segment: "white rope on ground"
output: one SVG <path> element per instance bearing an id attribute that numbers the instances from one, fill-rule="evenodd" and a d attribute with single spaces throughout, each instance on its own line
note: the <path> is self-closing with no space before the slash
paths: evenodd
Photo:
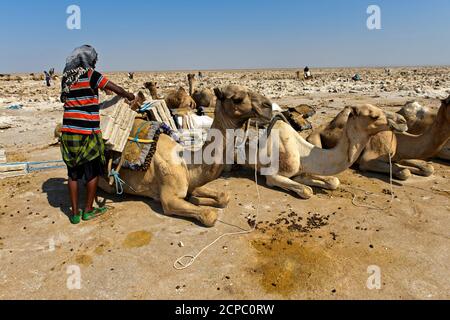
<path id="1" fill-rule="evenodd" d="M 256 216 L 253 227 L 249 230 L 244 230 L 245 231 L 227 233 L 223 234 L 199 251 L 195 256 L 191 255 L 185 255 L 177 259 L 174 263 L 173 267 L 177 270 L 184 270 L 192 266 L 198 258 L 200 256 L 208 249 L 222 239 L 229 236 L 236 236 L 249 234 L 253 233 L 256 229 L 257 225 L 257 220 L 259 216 L 260 204 L 261 198 L 259 190 L 258 181 L 258 172 L 257 168 L 258 152 L 255 152 L 255 183 L 257 195 L 257 199 Z M 220 222 L 229 225 L 233 225 L 228 223 L 217 220 Z M 256 128 L 258 132 L 258 125 L 256 122 Z M 235 227 L 239 228 L 243 230 L 241 227 L 235 226 Z M 247 133 L 245 137 L 248 137 Z M 248 131 L 249 124 L 247 128 Z"/>
<path id="2" fill-rule="evenodd" d="M 360 204 L 356 203 L 357 197 L 357 195 L 350 191 L 343 188 L 346 192 L 348 192 L 353 196 L 352 203 L 354 206 L 358 207 L 365 208 L 382 211 L 387 210 L 392 208 L 392 205 L 395 199 L 395 196 L 393 188 L 393 165 L 392 160 L 394 155 L 392 151 L 392 145 L 394 137 L 394 133 L 393 132 L 392 137 L 391 144 L 389 154 L 388 152 L 389 157 L 389 161 L 390 175 L 389 174 L 390 182 L 389 180 L 391 198 L 389 201 L 389 205 L 385 207 L 384 208 L 373 205 L 364 204 Z M 351 188 L 363 191 L 367 195 L 372 195 L 375 194 L 367 191 L 352 187 L 348 187 Z"/>

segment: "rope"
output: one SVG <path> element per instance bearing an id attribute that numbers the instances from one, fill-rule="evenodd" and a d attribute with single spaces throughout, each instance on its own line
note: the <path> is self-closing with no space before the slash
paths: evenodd
<path id="1" fill-rule="evenodd" d="M 123 186 L 125 183 L 120 177 L 118 172 L 117 172 L 113 169 L 112 169 L 109 175 L 109 177 L 113 177 L 115 182 L 116 192 L 118 195 L 122 195 L 124 191 Z"/>
<path id="2" fill-rule="evenodd" d="M 141 139 L 130 137 L 129 136 L 128 140 L 136 143 L 149 144 L 156 142 L 153 140 L 147 140 Z"/>
<path id="3" fill-rule="evenodd" d="M 30 162 L 20 162 L 8 163 L 0 164 L 3 167 L 8 167 L 20 165 L 25 165 L 26 167 L 25 169 L 27 173 L 31 173 L 32 172 L 48 170 L 56 169 L 65 168 L 65 165 L 58 165 L 48 166 L 37 168 L 31 168 L 31 166 L 35 166 L 45 164 L 52 164 L 65 163 L 61 160 L 56 160 L 58 161 L 50 161 Z"/>
<path id="4" fill-rule="evenodd" d="M 389 175 L 390 182 L 389 180 L 390 188 L 391 200 L 389 201 L 389 205 L 385 207 L 384 208 L 373 205 L 364 204 L 360 204 L 356 203 L 357 197 L 358 196 L 350 191 L 343 189 L 348 192 L 353 195 L 352 204 L 356 207 L 366 208 L 370 209 L 383 211 L 392 208 L 392 205 L 395 199 L 395 196 L 393 188 L 393 165 L 392 160 L 394 155 L 392 151 L 392 147 L 394 136 L 394 134 L 392 134 L 391 144 L 390 146 L 390 150 L 388 154 L 389 158 L 389 166 L 390 170 Z M 367 191 L 352 187 L 348 187 L 351 188 L 363 191 L 367 195 L 372 195 L 373 193 Z"/>
<path id="5" fill-rule="evenodd" d="M 174 263 L 173 267 L 177 270 L 184 270 L 188 268 L 193 265 L 198 258 L 202 253 L 222 239 L 228 236 L 236 236 L 249 234 L 253 233 L 256 229 L 257 221 L 259 214 L 261 198 L 259 190 L 258 181 L 257 160 L 257 152 L 255 152 L 255 183 L 258 201 L 256 211 L 256 216 L 255 221 L 253 226 L 250 230 L 246 230 L 238 232 L 234 232 L 222 234 L 222 235 L 199 251 L 195 256 L 191 255 L 185 255 L 177 259 Z M 223 222 L 219 220 L 218 221 L 228 225 L 232 225 L 231 224 Z M 258 125 L 256 122 L 256 128 L 258 131 Z M 242 230 L 242 228 L 235 226 L 236 227 Z M 246 129 L 248 130 L 249 125 Z M 246 135 L 247 135 L 247 130 Z"/>
<path id="6" fill-rule="evenodd" d="M 109 177 L 113 177 L 115 182 L 116 191 L 117 195 L 123 195 L 124 191 L 124 185 L 130 188 L 133 192 L 138 192 L 135 190 L 123 180 L 120 177 L 119 172 L 117 172 L 113 169 L 112 169 L 109 175 Z"/>
<path id="7" fill-rule="evenodd" d="M 153 104 L 157 102 L 156 100 L 156 102 L 144 103 L 146 104 L 142 105 L 138 111 L 139 113 L 143 113 L 147 111 L 152 108 Z"/>

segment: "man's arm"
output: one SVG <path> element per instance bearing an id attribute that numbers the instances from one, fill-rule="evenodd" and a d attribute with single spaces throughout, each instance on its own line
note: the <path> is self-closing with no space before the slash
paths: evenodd
<path id="1" fill-rule="evenodd" d="M 117 94 L 117 95 L 127 99 L 127 100 L 131 101 L 135 100 L 135 97 L 133 93 L 128 92 L 121 87 L 117 85 L 110 81 L 109 81 L 105 87 L 104 89 L 107 90 L 111 91 Z"/>

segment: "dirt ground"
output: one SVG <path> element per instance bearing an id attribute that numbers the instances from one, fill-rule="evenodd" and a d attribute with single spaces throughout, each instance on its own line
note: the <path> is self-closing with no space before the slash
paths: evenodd
<path id="1" fill-rule="evenodd" d="M 394 199 L 392 205 L 388 178 L 382 175 L 362 173 L 351 169 L 339 175 L 343 187 L 336 191 L 315 190 L 316 194 L 311 200 L 300 200 L 295 195 L 265 186 L 263 177 L 259 177 L 259 201 L 252 171 L 234 171 L 211 183 L 212 187 L 228 191 L 231 198 L 230 206 L 221 212 L 220 220 L 214 228 L 204 229 L 191 221 L 163 216 L 160 204 L 149 199 L 126 196 L 111 196 L 100 192 L 100 199 L 110 207 L 109 213 L 95 221 L 72 227 L 66 215 L 70 212 L 65 168 L 0 180 L 0 299 L 450 299 L 450 293 L 450 170 L 447 162 L 432 161 L 437 172 L 429 178 L 414 177 L 406 182 L 393 181 Z M 314 127 L 329 120 L 344 106 L 369 102 L 388 110 L 397 110 L 408 101 L 415 100 L 434 109 L 439 107 L 439 98 L 450 94 L 449 68 L 392 68 L 390 76 L 382 69 L 324 69 L 315 71 L 316 79 L 307 82 L 294 80 L 295 70 L 235 71 L 205 72 L 200 85 L 210 87 L 232 83 L 244 84 L 270 97 L 282 106 L 293 106 L 303 103 L 316 107 L 318 112 L 312 119 Z M 62 107 L 58 100 L 58 85 L 47 88 L 40 82 L 21 74 L 22 80 L 0 80 L 0 149 L 6 149 L 8 161 L 36 161 L 61 159 L 58 146 L 52 146 L 54 125 L 62 119 Z M 180 85 L 187 86 L 185 79 L 186 72 L 166 73 L 137 73 L 133 82 L 120 73 L 106 74 L 114 81 L 136 92 L 144 81 L 157 80 L 162 91 Z M 258 229 L 251 234 L 224 238 L 203 253 L 190 268 L 180 271 L 174 269 L 173 263 L 182 255 L 193 255 L 224 233 L 249 229 L 248 220 L 256 215 Z M 70 290 L 67 285 L 73 265 L 81 269 L 81 289 Z M 382 288 L 370 290 L 367 285 L 373 266 L 380 267 Z M 364 81 L 354 83 L 348 79 L 358 71 Z M 20 110 L 6 109 L 13 104 L 24 105 Z"/>

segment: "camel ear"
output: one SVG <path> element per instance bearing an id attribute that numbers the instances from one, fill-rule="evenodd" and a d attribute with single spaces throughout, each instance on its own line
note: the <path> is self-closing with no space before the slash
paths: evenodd
<path id="1" fill-rule="evenodd" d="M 357 117 L 360 113 L 360 111 L 358 107 L 351 107 L 350 110 L 351 110 L 349 116 L 350 117 Z"/>
<path id="2" fill-rule="evenodd" d="M 446 99 L 442 100 L 443 103 L 447 105 L 449 105 L 450 103 L 450 96 Z"/>
<path id="3" fill-rule="evenodd" d="M 215 87 L 214 92 L 218 100 L 222 101 L 224 100 L 224 96 L 222 90 L 220 88 L 216 88 Z"/>

